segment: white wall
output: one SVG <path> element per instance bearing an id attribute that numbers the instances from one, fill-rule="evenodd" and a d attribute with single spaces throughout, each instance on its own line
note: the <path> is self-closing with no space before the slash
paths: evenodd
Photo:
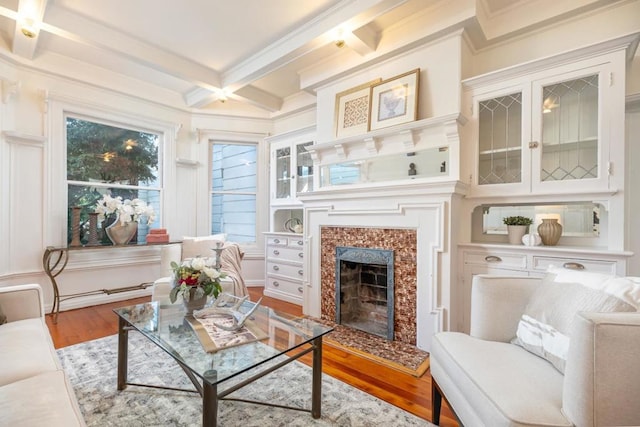
<path id="1" fill-rule="evenodd" d="M 317 130 L 318 142 L 325 142 L 335 139 L 335 110 L 336 94 L 379 78 L 386 80 L 420 67 L 420 83 L 418 111 L 418 119 L 437 117 L 460 112 L 460 92 L 461 58 L 460 53 L 462 42 L 462 35 L 456 32 L 450 35 L 409 51 L 378 64 L 369 67 L 326 85 L 317 90 Z"/>
<path id="2" fill-rule="evenodd" d="M 0 183 L 1 192 L 0 199 L 0 285 L 31 282 L 40 283 L 45 289 L 47 310 L 51 305 L 53 293 L 49 280 L 43 272 L 42 257 L 46 246 L 66 246 L 67 203 L 66 198 L 66 146 L 63 115 L 65 111 L 81 112 L 125 124 L 128 122 L 166 133 L 163 151 L 164 186 L 162 226 L 168 229 L 171 239 L 180 239 L 185 235 L 203 235 L 208 233 L 207 222 L 198 212 L 202 199 L 208 199 L 208 193 L 199 190 L 208 184 L 207 143 L 198 143 L 198 129 L 204 128 L 227 132 L 256 132 L 269 134 L 273 123 L 269 119 L 232 116 L 193 115 L 190 111 L 173 108 L 134 96 L 82 83 L 59 76 L 47 75 L 23 67 L 0 61 L 0 79 L 10 83 L 19 81 L 19 91 L 5 91 L 4 102 L 0 106 Z M 69 264 L 57 279 L 62 295 L 134 285 L 156 279 L 159 275 L 159 247 L 139 248 L 105 248 L 70 251 Z M 106 296 L 100 293 L 63 302 L 62 308 L 71 308 L 148 294 L 148 290 Z M 247 284 L 262 285 L 263 253 L 257 249 L 246 256 Z M 114 74 L 114 87 L 123 85 Z M 137 93 L 132 86 L 130 93 Z"/>

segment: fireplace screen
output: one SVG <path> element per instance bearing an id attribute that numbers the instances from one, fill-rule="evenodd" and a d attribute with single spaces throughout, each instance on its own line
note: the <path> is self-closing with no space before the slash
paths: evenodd
<path id="1" fill-rule="evenodd" d="M 336 323 L 354 328 L 383 337 L 389 340 L 394 340 L 394 292 L 393 251 L 389 250 L 351 247 L 336 247 Z"/>

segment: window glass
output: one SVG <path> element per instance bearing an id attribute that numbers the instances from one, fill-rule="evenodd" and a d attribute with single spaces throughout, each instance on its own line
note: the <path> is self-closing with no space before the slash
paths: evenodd
<path id="1" fill-rule="evenodd" d="M 228 241 L 247 243 L 256 243 L 256 202 L 257 180 L 257 143 L 241 143 L 213 142 L 212 147 L 211 214 L 211 234 L 226 233 Z"/>
<path id="2" fill-rule="evenodd" d="M 66 117 L 68 206 L 68 242 L 72 241 L 71 207 L 80 207 L 80 239 L 83 244 L 87 244 L 89 237 L 89 213 L 94 212 L 98 203 L 104 196 L 119 197 L 124 201 L 138 199 L 151 208 L 155 215 L 141 215 L 136 218 L 139 224 L 137 234 L 130 243 L 144 243 L 149 229 L 161 223 L 160 210 L 161 188 L 159 164 L 159 135 L 153 133 L 140 131 L 73 117 Z M 115 220 L 115 215 L 109 215 L 98 225 L 98 238 L 100 244 L 111 244 L 103 229 Z"/>

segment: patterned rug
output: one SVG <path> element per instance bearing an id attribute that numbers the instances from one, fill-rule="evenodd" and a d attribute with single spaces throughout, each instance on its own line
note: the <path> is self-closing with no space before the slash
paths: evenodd
<path id="1" fill-rule="evenodd" d="M 121 392 L 116 390 L 117 336 L 108 337 L 60 349 L 58 353 L 65 370 L 68 374 L 88 426 L 104 427 L 115 426 L 139 427 L 168 426 L 201 426 L 202 404 L 199 394 L 131 386 Z M 361 427 L 387 425 L 400 426 L 432 426 L 432 424 L 396 407 L 324 374 L 322 388 L 322 417 L 315 421 L 309 413 L 240 402 L 220 401 L 218 412 L 218 425 L 223 427 L 318 426 L 346 426 Z M 294 362 L 235 392 L 231 397 L 259 400 L 303 408 L 310 408 L 311 368 L 298 362 Z M 136 333 L 130 333 L 128 381 L 187 388 L 193 387 L 182 371 L 169 356 L 152 343 Z"/>
<path id="2" fill-rule="evenodd" d="M 411 345 L 397 341 L 388 341 L 381 337 L 352 328 L 319 319 L 314 320 L 335 328 L 332 332 L 325 336 L 324 343 L 330 345 L 405 373 L 418 377 L 422 376 L 429 369 L 429 353 Z"/>

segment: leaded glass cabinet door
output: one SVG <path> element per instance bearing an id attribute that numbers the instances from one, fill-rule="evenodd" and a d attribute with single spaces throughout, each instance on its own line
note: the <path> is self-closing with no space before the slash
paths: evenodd
<path id="1" fill-rule="evenodd" d="M 275 150 L 275 192 L 274 197 L 278 200 L 285 200 L 291 198 L 291 146 L 286 146 Z"/>
<path id="2" fill-rule="evenodd" d="M 525 149 L 523 137 L 526 127 L 527 120 L 523 120 L 529 110 L 527 103 L 528 99 L 526 91 L 520 90 L 514 90 L 492 97 L 476 99 L 477 117 L 478 123 L 477 127 L 478 137 L 476 161 L 476 189 L 478 193 L 512 190 L 522 192 L 528 190 L 529 153 Z"/>
<path id="3" fill-rule="evenodd" d="M 532 97 L 534 102 L 533 133 L 532 139 L 537 143 L 536 152 L 532 166 L 533 177 L 532 190 L 568 190 L 572 189 L 581 190 L 606 186 L 606 169 L 602 166 L 606 159 L 601 138 L 602 132 L 601 97 L 602 93 L 600 73 L 596 70 L 590 72 L 584 71 L 572 78 L 559 81 L 544 81 L 534 84 Z"/>

